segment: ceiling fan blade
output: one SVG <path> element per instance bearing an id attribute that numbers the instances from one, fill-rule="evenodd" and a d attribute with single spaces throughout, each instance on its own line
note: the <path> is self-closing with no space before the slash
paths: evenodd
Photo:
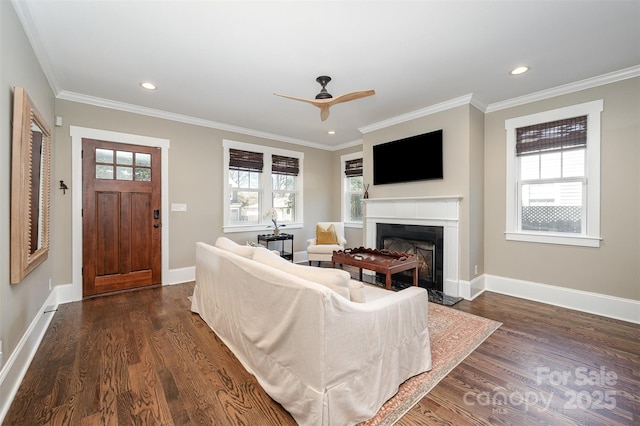
<path id="1" fill-rule="evenodd" d="M 321 121 L 325 121 L 328 117 L 330 112 L 329 107 L 329 105 L 322 105 L 324 106 L 319 106 L 321 114 Z"/>
<path id="2" fill-rule="evenodd" d="M 329 108 L 336 104 L 354 100 L 374 95 L 376 91 L 372 90 L 361 91 L 353 92 L 341 95 L 335 98 L 317 99 L 310 99 L 274 93 L 274 95 L 290 99 L 309 103 L 319 108 L 321 113 L 321 121 L 325 121 L 329 115 Z"/>
<path id="3" fill-rule="evenodd" d="M 375 90 L 367 90 L 361 91 L 353 92 L 345 94 L 339 96 L 328 100 L 330 105 L 334 105 L 336 104 L 354 100 L 370 96 L 375 95 Z"/>
<path id="4" fill-rule="evenodd" d="M 329 107 L 331 106 L 330 101 L 333 99 L 310 99 L 291 96 L 274 93 L 274 95 L 294 100 L 306 102 L 312 104 L 320 109 L 321 117 L 321 121 L 325 121 L 329 115 Z"/>
<path id="5" fill-rule="evenodd" d="M 313 104 L 317 106 L 319 106 L 315 104 L 318 102 L 316 99 L 309 99 L 305 98 L 297 97 L 286 95 L 275 93 L 274 94 L 274 95 L 290 99 L 301 101 Z"/>

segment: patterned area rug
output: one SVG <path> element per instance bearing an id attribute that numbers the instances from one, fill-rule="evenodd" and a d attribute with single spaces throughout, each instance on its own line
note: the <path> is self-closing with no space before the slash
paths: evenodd
<path id="1" fill-rule="evenodd" d="M 456 310 L 445 306 L 429 302 L 429 329 L 432 354 L 432 370 L 413 377 L 409 379 L 401 385 L 397 394 L 387 401 L 373 418 L 360 424 L 360 426 L 383 426 L 393 425 L 417 403 L 447 375 L 501 325 L 501 323 Z"/>

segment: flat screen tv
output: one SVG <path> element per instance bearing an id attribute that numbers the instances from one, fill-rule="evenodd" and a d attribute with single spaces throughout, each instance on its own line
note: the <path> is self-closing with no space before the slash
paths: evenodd
<path id="1" fill-rule="evenodd" d="M 435 131 L 373 146 L 373 173 L 374 185 L 408 182 L 443 178 L 443 130 Z"/>

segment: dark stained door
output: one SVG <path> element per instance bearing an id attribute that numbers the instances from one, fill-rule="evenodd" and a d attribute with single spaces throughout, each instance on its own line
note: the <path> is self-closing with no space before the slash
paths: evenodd
<path id="1" fill-rule="evenodd" d="M 83 139 L 82 165 L 83 171 L 83 298 L 133 288 L 156 285 L 161 283 L 161 245 L 160 148 L 139 146 L 87 139 Z"/>

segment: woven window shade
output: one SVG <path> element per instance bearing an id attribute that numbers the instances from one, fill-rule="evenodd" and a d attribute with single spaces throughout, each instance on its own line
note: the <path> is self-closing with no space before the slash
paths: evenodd
<path id="1" fill-rule="evenodd" d="M 299 159 L 297 158 L 276 155 L 272 155 L 272 172 L 277 174 L 286 175 L 298 176 L 299 172 Z"/>
<path id="2" fill-rule="evenodd" d="M 263 167 L 263 155 L 262 153 L 246 151 L 234 149 L 229 149 L 229 153 L 230 157 L 229 162 L 229 169 L 238 170 L 258 172 L 262 173 Z"/>
<path id="3" fill-rule="evenodd" d="M 363 158 L 358 159 L 350 160 L 345 161 L 345 175 L 348 177 L 352 177 L 363 176 Z"/>
<path id="4" fill-rule="evenodd" d="M 577 117 L 539 124 L 518 128 L 516 130 L 516 155 L 520 155 L 537 152 L 546 152 L 578 147 L 585 147 L 587 142 L 587 115 Z"/>

